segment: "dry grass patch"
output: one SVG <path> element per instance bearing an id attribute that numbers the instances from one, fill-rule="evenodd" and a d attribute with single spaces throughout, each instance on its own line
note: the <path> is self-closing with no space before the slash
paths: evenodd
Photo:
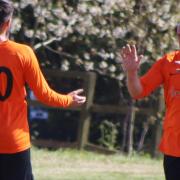
<path id="1" fill-rule="evenodd" d="M 56 151 L 40 150 L 33 148 L 32 151 L 33 169 L 35 176 L 37 180 L 102 180 L 100 179 L 107 180 L 164 180 L 163 173 L 162 164 L 162 160 L 154 160 L 148 157 L 144 157 L 138 156 L 127 157 L 122 155 L 111 155 L 105 156 L 107 155 L 98 154 L 90 152 L 73 150 L 60 150 Z"/>

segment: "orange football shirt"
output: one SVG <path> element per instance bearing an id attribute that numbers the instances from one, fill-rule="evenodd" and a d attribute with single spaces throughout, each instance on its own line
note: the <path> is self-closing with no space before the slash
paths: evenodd
<path id="1" fill-rule="evenodd" d="M 26 97 L 25 83 L 27 83 L 34 93 L 39 100 L 44 103 L 51 106 L 61 107 L 59 106 L 65 107 L 69 106 L 72 102 L 72 97 L 68 95 L 59 94 L 52 90 L 48 85 L 41 71 L 36 57 L 32 49 L 28 46 L 8 40 L 0 43 L 0 153 L 14 153 L 22 151 L 28 149 L 30 146 L 30 138 L 28 122 L 27 117 L 27 103 L 25 99 Z"/>
<path id="2" fill-rule="evenodd" d="M 180 51 L 175 51 L 168 54 L 167 54 L 156 62 L 145 75 L 140 78 L 141 83 L 143 87 L 143 91 L 139 97 L 137 97 L 137 99 L 148 95 L 155 89 L 161 85 L 163 85 L 164 89 L 164 95 L 165 99 L 166 111 L 163 124 L 163 133 L 159 148 L 161 152 L 165 153 L 164 154 L 173 156 L 180 157 Z"/>

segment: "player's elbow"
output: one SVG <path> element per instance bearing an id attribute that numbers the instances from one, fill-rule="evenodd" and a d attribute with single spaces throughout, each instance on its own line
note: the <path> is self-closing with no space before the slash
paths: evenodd
<path id="1" fill-rule="evenodd" d="M 141 89 L 137 89 L 139 90 L 132 89 L 134 90 L 129 90 L 129 92 L 130 96 L 134 99 L 139 99 L 143 97 L 144 95 L 143 94 L 143 90 Z"/>

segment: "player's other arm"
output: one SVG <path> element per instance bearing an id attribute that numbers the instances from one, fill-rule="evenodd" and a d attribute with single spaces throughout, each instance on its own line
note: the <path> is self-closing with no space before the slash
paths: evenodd
<path id="1" fill-rule="evenodd" d="M 85 103 L 86 99 L 86 98 L 87 97 L 79 95 L 84 91 L 81 89 L 80 89 L 73 91 L 68 94 L 61 94 L 56 92 L 50 88 L 41 71 L 36 57 L 33 51 L 30 47 L 26 47 L 27 49 L 27 53 L 25 57 L 24 70 L 24 74 L 25 80 L 33 91 L 36 97 L 42 102 L 46 104 L 51 106 L 60 107 L 79 106 Z"/>
<path id="2" fill-rule="evenodd" d="M 141 98 L 148 95 L 161 84 L 163 83 L 163 75 L 162 71 L 163 59 L 160 60 L 156 62 L 144 76 L 140 77 L 138 75 L 138 70 L 140 65 L 140 61 L 142 57 L 142 55 L 140 56 L 137 55 L 137 53 L 135 45 L 132 46 L 128 45 L 124 47 L 123 47 L 120 53 L 120 54 L 122 58 L 122 66 L 126 74 L 127 78 L 127 84 L 128 90 L 130 94 L 133 98 Z"/>

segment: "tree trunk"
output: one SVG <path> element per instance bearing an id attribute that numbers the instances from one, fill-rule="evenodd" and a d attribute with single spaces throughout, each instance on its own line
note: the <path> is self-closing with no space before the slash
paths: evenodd
<path id="1" fill-rule="evenodd" d="M 145 137 L 148 131 L 149 127 L 149 121 L 148 121 L 144 123 L 144 127 L 142 131 L 140 139 L 138 145 L 137 150 L 139 153 L 142 149 L 144 144 Z"/>

